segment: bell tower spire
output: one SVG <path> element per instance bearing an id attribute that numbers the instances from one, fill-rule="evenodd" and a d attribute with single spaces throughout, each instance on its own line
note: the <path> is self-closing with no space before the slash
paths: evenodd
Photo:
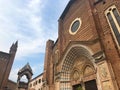
<path id="1" fill-rule="evenodd" d="M 10 52 L 10 54 L 15 53 L 16 53 L 18 45 L 18 41 L 15 42 L 15 44 L 14 42 L 10 48 L 9 54 Z"/>

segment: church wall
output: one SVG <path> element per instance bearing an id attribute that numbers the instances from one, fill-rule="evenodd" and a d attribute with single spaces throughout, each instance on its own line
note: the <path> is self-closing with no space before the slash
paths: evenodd
<path id="1" fill-rule="evenodd" d="M 113 37 L 108 23 L 105 16 L 105 10 L 109 7 L 114 4 L 116 5 L 119 11 L 120 11 L 120 6 L 119 8 L 120 2 L 119 0 L 104 0 L 95 5 L 94 4 L 93 0 L 76 0 L 70 7 L 65 16 L 65 17 L 61 19 L 60 17 L 59 21 L 59 25 L 58 40 L 54 45 L 55 46 L 51 49 L 52 51 L 52 59 L 51 57 L 52 62 L 49 64 L 52 64 L 48 67 L 51 67 L 46 69 L 50 70 L 50 69 L 52 70 L 48 72 L 52 75 L 49 78 L 49 80 L 53 80 L 54 78 L 54 84 L 52 84 L 56 86 L 51 86 L 50 90 L 54 90 L 52 89 L 55 88 L 55 90 L 59 90 L 61 85 L 59 81 L 60 79 L 59 73 L 60 73 L 63 63 L 68 52 L 72 45 L 78 45 L 78 46 L 82 45 L 90 51 L 92 52 L 91 55 L 94 58 L 96 70 L 96 78 L 97 82 L 98 90 L 119 90 L 117 84 L 120 88 L 120 76 L 119 78 L 120 72 L 119 74 L 120 68 L 120 52 L 117 46 Z M 78 17 L 80 17 L 82 23 L 80 28 L 76 34 L 70 34 L 69 31 L 71 23 Z M 104 60 L 96 61 L 97 59 L 101 59 L 101 56 L 99 54 L 102 52 L 104 54 L 102 57 L 104 57 Z M 53 73 L 54 71 L 54 76 L 53 76 L 52 71 Z M 106 3 L 102 2 L 105 1 L 106 1 Z"/>
<path id="2" fill-rule="evenodd" d="M 2 84 L 3 80 L 6 69 L 8 61 L 6 56 L 5 58 L 6 54 L 2 52 L 0 54 L 0 87 Z M 7 80 L 7 79 L 6 78 L 6 80 Z"/>
<path id="3" fill-rule="evenodd" d="M 76 1 L 75 2 L 70 8 L 63 20 L 62 19 L 59 23 L 63 22 L 62 23 L 61 27 L 59 31 L 60 36 L 59 39 L 61 40 L 60 44 L 62 48 L 61 49 L 60 56 L 64 55 L 63 54 L 63 53 L 70 42 L 75 41 L 91 41 L 97 38 L 98 38 L 97 32 L 95 27 L 95 23 L 93 17 L 89 3 L 87 0 L 81 0 L 79 1 L 80 0 Z M 71 23 L 77 18 L 80 18 L 81 19 L 81 23 L 82 23 L 80 28 L 76 34 L 74 35 L 70 34 L 69 31 Z M 98 47 L 100 47 L 99 44 Z M 97 48 L 96 50 L 98 50 Z"/>
<path id="4" fill-rule="evenodd" d="M 105 0 L 106 2 L 105 4 L 101 3 L 100 4 L 96 4 L 96 6 L 95 6 L 98 13 L 100 22 L 102 28 L 101 32 L 102 31 L 101 35 L 102 37 L 102 41 L 104 46 L 105 52 L 108 62 L 110 62 L 113 69 L 114 74 L 113 76 L 115 75 L 117 83 L 119 86 L 120 89 L 120 76 L 119 78 L 120 72 L 119 74 L 120 68 L 120 51 L 118 47 L 112 34 L 111 29 L 109 25 L 105 16 L 105 12 L 107 8 L 108 9 L 110 6 L 115 5 L 116 5 L 116 6 L 120 13 L 120 8 L 119 4 L 120 6 L 120 1 L 118 0 Z"/>

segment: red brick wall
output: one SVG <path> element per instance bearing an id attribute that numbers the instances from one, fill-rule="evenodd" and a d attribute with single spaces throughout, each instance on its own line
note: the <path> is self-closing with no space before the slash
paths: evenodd
<path id="1" fill-rule="evenodd" d="M 60 43 L 61 47 L 62 45 L 61 55 L 67 46 L 68 46 L 69 42 L 74 41 L 87 41 L 92 40 L 98 37 L 97 34 L 95 26 L 95 22 L 94 22 L 90 6 L 89 7 L 89 2 L 86 0 L 76 0 L 76 2 L 71 6 L 69 11 L 67 13 L 64 19 L 63 20 L 63 24 L 60 26 L 63 26 L 63 29 L 59 30 L 59 33 L 62 33 L 60 37 L 60 39 L 62 39 Z M 74 19 L 76 19 L 77 18 L 81 18 L 82 23 L 80 28 L 76 34 L 75 35 L 71 35 L 69 32 L 69 29 L 71 24 Z"/>
<path id="2" fill-rule="evenodd" d="M 108 62 L 110 62 L 113 68 L 113 69 L 117 83 L 118 83 L 120 89 L 120 76 L 119 78 L 120 72 L 119 73 L 120 69 L 120 52 L 119 47 L 118 49 L 116 42 L 115 44 L 115 39 L 114 39 L 109 25 L 105 16 L 105 10 L 109 8 L 110 6 L 115 5 L 116 5 L 116 6 L 120 13 L 120 0 L 106 0 L 106 3 L 104 4 L 102 3 L 98 4 L 95 6 L 97 10 L 99 17 L 99 19 L 101 23 L 100 23 L 102 28 L 101 31 L 102 31 L 101 36 L 105 51 L 106 56 L 108 60 Z"/>
<path id="3" fill-rule="evenodd" d="M 116 5 L 120 13 L 120 0 L 103 0 L 107 2 L 103 4 L 103 2 L 102 1 L 95 5 L 94 4 L 94 0 L 76 0 L 75 3 L 72 4 L 69 9 L 65 15 L 66 16 L 62 19 L 59 19 L 59 30 L 58 34 L 59 34 L 58 40 L 56 46 L 54 46 L 53 55 L 54 57 L 54 52 L 56 48 L 58 49 L 60 53 L 60 60 L 62 60 L 61 58 L 62 58 L 67 48 L 68 47 L 69 47 L 70 42 L 75 41 L 73 42 L 81 41 L 85 42 L 86 41 L 91 41 L 97 38 L 98 38 L 98 42 L 95 43 L 90 45 L 88 44 L 85 45 L 90 48 L 94 53 L 100 50 L 103 50 L 105 53 L 107 61 L 112 64 L 113 72 L 115 73 L 115 77 L 118 85 L 119 85 L 119 89 L 120 87 L 120 51 L 117 47 L 114 39 L 112 35 L 110 27 L 106 19 L 105 14 L 104 14 L 106 9 L 110 7 L 112 5 Z M 69 28 L 71 24 L 74 19 L 78 18 L 79 17 L 80 17 L 82 21 L 81 27 L 75 35 L 71 35 L 69 32 Z M 58 71 L 60 67 L 58 64 Z M 50 67 L 53 68 L 53 66 Z M 52 61 L 54 61 L 53 59 Z M 53 64 L 52 62 L 51 64 Z M 50 70 L 49 68 L 48 70 Z"/>
<path id="4" fill-rule="evenodd" d="M 6 81 L 7 83 L 8 78 L 5 79 L 4 77 L 6 73 L 6 70 L 9 59 L 9 54 L 1 52 L 0 53 L 0 87 L 2 87 L 3 82 Z"/>
<path id="5" fill-rule="evenodd" d="M 8 80 L 7 86 L 9 90 L 16 90 L 17 88 L 17 83 L 14 82 L 10 80 Z"/>

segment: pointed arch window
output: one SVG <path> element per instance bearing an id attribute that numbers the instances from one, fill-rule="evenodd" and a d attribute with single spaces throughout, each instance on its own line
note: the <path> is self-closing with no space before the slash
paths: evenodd
<path id="1" fill-rule="evenodd" d="M 120 16 L 116 8 L 114 8 L 113 11 L 113 13 L 120 27 Z"/>
<path id="2" fill-rule="evenodd" d="M 115 5 L 113 6 L 112 6 L 106 10 L 105 14 L 108 22 L 111 28 L 112 33 L 114 38 L 115 38 L 116 44 L 117 42 L 118 47 L 120 47 L 120 15 Z"/>

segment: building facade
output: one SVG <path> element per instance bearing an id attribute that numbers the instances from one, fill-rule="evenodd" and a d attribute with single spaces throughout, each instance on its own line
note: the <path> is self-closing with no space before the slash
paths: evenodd
<path id="1" fill-rule="evenodd" d="M 9 53 L 3 52 L 0 51 L 0 90 L 5 90 L 7 87 L 8 79 L 11 69 L 11 68 L 13 64 L 17 49 L 18 43 L 17 41 L 15 44 L 13 43 L 10 49 Z"/>
<path id="2" fill-rule="evenodd" d="M 58 38 L 56 42 L 49 40 L 48 41 L 46 45 L 46 51 L 44 67 L 44 72 L 43 76 L 44 82 L 44 90 L 120 90 L 120 0 L 70 0 L 69 2 L 58 21 L 59 24 L 58 29 L 59 27 L 58 34 Z"/>
<path id="3" fill-rule="evenodd" d="M 41 74 L 34 78 L 30 81 L 28 86 L 28 90 L 43 90 L 43 73 L 41 73 Z"/>

